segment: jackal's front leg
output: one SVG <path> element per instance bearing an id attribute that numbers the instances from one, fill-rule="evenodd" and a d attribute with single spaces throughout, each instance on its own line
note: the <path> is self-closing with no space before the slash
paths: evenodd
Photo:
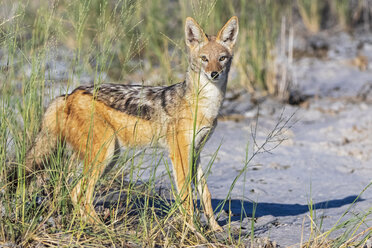
<path id="1" fill-rule="evenodd" d="M 202 168 L 200 164 L 200 153 L 206 141 L 213 131 L 213 127 L 205 127 L 200 129 L 197 134 L 195 138 L 195 152 L 198 157 L 195 164 L 196 168 L 196 177 L 195 186 L 197 189 L 204 212 L 207 219 L 213 231 L 224 231 L 217 222 L 214 217 L 214 212 L 212 207 L 211 198 L 211 194 L 208 188 L 205 176 Z M 193 179 L 195 176 L 193 174 Z"/>
<path id="2" fill-rule="evenodd" d="M 191 182 L 189 163 L 189 153 L 190 143 L 186 133 L 186 131 L 179 131 L 174 128 L 168 138 L 169 155 L 172 161 L 174 178 L 179 196 L 182 203 L 182 206 L 190 218 L 188 221 L 192 220 L 193 210 L 193 205 L 191 191 Z"/>
<path id="3" fill-rule="evenodd" d="M 199 195 L 201 199 L 203 209 L 210 225 L 213 231 L 223 231 L 222 227 L 218 224 L 214 217 L 214 212 L 212 207 L 211 198 L 211 194 L 208 188 L 206 180 L 201 165 L 196 165 L 198 166 L 197 171 L 197 187 Z"/>

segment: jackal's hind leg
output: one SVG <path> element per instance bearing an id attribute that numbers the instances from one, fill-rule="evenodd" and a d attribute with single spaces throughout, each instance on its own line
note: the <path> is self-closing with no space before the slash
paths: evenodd
<path id="1" fill-rule="evenodd" d="M 108 127 L 102 133 L 101 130 L 95 130 L 93 127 L 91 131 L 92 132 L 91 137 L 94 137 L 94 144 L 92 140 L 87 146 L 87 149 L 80 149 L 80 156 L 84 161 L 84 166 L 81 179 L 76 184 L 71 193 L 72 202 L 79 211 L 84 220 L 90 223 L 96 223 L 101 221 L 94 209 L 93 203 L 94 197 L 94 188 L 100 176 L 111 159 L 115 152 L 116 137 L 112 128 Z M 98 121 L 95 121 L 95 125 L 99 125 Z"/>

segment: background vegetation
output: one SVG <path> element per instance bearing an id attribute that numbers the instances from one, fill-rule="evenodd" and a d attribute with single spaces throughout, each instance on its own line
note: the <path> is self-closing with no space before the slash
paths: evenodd
<path id="1" fill-rule="evenodd" d="M 283 55 L 287 58 L 292 56 L 290 40 L 293 35 L 293 28 L 297 25 L 304 27 L 312 34 L 336 27 L 349 30 L 359 24 L 369 30 L 371 22 L 371 7 L 366 0 L 257 0 L 253 1 L 237 0 L 230 1 L 214 0 L 210 1 L 200 0 L 184 1 L 170 0 L 40 0 L 24 1 L 1 0 L 0 5 L 0 214 L 0 242 L 30 246 L 37 244 L 71 246 L 87 245 L 140 246 L 196 245 L 201 243 L 219 245 L 243 245 L 244 238 L 231 232 L 227 236 L 220 239 L 201 228 L 198 236 L 186 231 L 186 227 L 173 214 L 176 208 L 163 197 L 154 192 L 154 179 L 139 186 L 134 171 L 130 171 L 129 183 L 119 172 L 107 186 L 125 192 L 125 212 L 121 206 L 112 207 L 103 214 L 107 217 L 107 226 L 93 227 L 85 226 L 73 211 L 67 196 L 70 185 L 60 164 L 69 163 L 69 156 L 63 156 L 62 147 L 51 160 L 47 173 L 51 178 L 41 194 L 47 196 L 47 200 L 39 197 L 41 192 L 30 193 L 25 185 L 23 164 L 25 154 L 39 128 L 45 104 L 56 95 L 64 93 L 80 83 L 101 83 L 108 80 L 115 82 L 138 82 L 146 84 L 171 84 L 182 80 L 187 66 L 183 33 L 184 21 L 187 16 L 193 16 L 208 34 L 215 34 L 232 15 L 238 15 L 240 23 L 240 33 L 229 88 L 243 88 L 254 94 L 267 94 L 287 98 L 289 79 L 282 76 L 288 68 L 278 65 L 278 56 Z M 128 153 L 121 163 L 141 167 L 132 158 L 133 154 Z M 169 207 L 165 212 L 158 210 L 154 199 Z M 140 208 L 132 203 L 138 201 L 142 204 Z M 100 191 L 108 190 L 101 186 Z"/>

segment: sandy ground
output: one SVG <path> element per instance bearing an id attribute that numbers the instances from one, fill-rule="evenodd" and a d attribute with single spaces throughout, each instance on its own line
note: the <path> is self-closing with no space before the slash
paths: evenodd
<path id="1" fill-rule="evenodd" d="M 274 147 L 279 139 L 285 139 L 279 146 L 270 152 L 263 152 L 254 157 L 248 165 L 247 171 L 238 180 L 231 194 L 231 210 L 236 220 L 240 220 L 240 214 L 243 207 L 248 216 L 252 215 L 253 203 L 257 204 L 255 234 L 259 237 L 268 237 L 282 247 L 301 243 L 301 236 L 305 242 L 310 234 L 309 202 L 313 202 L 316 215 L 315 222 L 322 231 L 328 230 L 333 227 L 346 211 L 350 212 L 343 219 L 350 218 L 356 215 L 372 211 L 372 187 L 368 188 L 354 205 L 352 203 L 371 181 L 372 171 L 372 68 L 368 66 L 363 72 L 354 65 L 352 59 L 360 53 L 372 62 L 372 41 L 364 40 L 362 51 L 356 51 L 356 45 L 363 37 L 357 40 L 343 34 L 332 39 L 328 57 L 324 60 L 313 58 L 303 58 L 296 62 L 294 66 L 299 91 L 311 97 L 301 107 L 282 104 L 272 99 L 267 99 L 260 104 L 244 112 L 246 118 L 238 122 L 228 121 L 220 121 L 215 133 L 207 145 L 202 160 L 207 162 L 220 143 L 221 147 L 208 179 L 208 183 L 212 192 L 214 205 L 225 198 L 232 182 L 243 168 L 246 160 L 247 143 L 249 156 L 252 156 L 254 144 L 252 137 L 255 135 L 256 144 L 260 146 L 277 124 L 290 120 L 275 141 L 266 145 L 267 150 Z M 251 218 L 247 218 L 240 222 L 246 229 L 250 228 Z M 370 219 L 361 225 L 360 231 L 372 226 Z M 347 52 L 339 50 L 340 41 L 344 42 Z M 346 230 L 344 229 L 333 233 L 330 237 L 335 237 Z M 257 118 L 258 107 L 260 110 Z"/>
<path id="2" fill-rule="evenodd" d="M 258 205 L 254 216 L 258 217 L 255 232 L 258 236 L 268 236 L 279 245 L 287 246 L 300 242 L 303 229 L 305 241 L 310 234 L 309 204 L 311 200 L 315 204 L 317 225 L 323 220 L 322 230 L 329 230 L 350 206 L 360 192 L 371 182 L 372 170 L 371 164 L 372 158 L 372 105 L 363 103 L 348 103 L 326 99 L 322 99 L 310 104 L 309 109 L 298 109 L 294 117 L 298 121 L 283 136 L 287 138 L 282 144 L 270 153 L 266 152 L 259 154 L 248 164 L 247 173 L 242 175 L 236 184 L 232 193 L 232 212 L 239 221 L 243 200 L 245 211 L 248 215 L 252 215 L 253 201 Z M 220 122 L 203 155 L 203 160 L 208 160 L 208 154 L 212 153 L 221 145 L 216 161 L 213 165 L 208 181 L 214 200 L 215 205 L 227 195 L 231 183 L 244 166 L 247 143 L 252 143 L 252 127 L 254 120 L 247 119 L 238 123 L 230 122 Z M 271 108 L 276 109 L 275 113 L 269 113 L 259 116 L 257 129 L 257 142 L 260 146 L 265 140 L 267 135 L 275 126 L 278 119 L 277 114 L 282 112 L 282 105 L 271 102 L 262 108 Z M 371 210 L 372 202 L 372 188 L 368 188 L 361 198 L 350 210 L 353 214 Z M 343 107 L 336 113 L 329 114 L 330 109 L 337 108 L 341 103 Z M 296 109 L 288 107 L 285 112 L 290 112 L 284 118 L 288 117 Z M 243 222 L 249 227 L 251 219 L 247 218 Z"/>

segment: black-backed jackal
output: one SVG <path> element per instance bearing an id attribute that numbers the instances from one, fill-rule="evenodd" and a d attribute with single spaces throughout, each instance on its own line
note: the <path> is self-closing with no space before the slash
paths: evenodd
<path id="1" fill-rule="evenodd" d="M 82 178 L 71 192 L 71 197 L 75 206 L 79 208 L 81 214 L 87 221 L 92 222 L 99 220 L 93 206 L 93 196 L 95 184 L 110 160 L 118 150 L 118 145 L 126 147 L 159 145 L 168 149 L 173 166 L 174 179 L 183 205 L 190 215 L 193 211 L 189 201 L 191 178 L 196 178 L 197 183 L 196 187 L 201 198 L 205 213 L 213 230 L 218 231 L 223 230 L 214 218 L 210 194 L 203 173 L 202 168 L 190 160 L 190 154 L 199 154 L 202 145 L 212 133 L 217 123 L 217 117 L 224 98 L 229 70 L 233 56 L 233 49 L 238 35 L 238 18 L 233 16 L 223 27 L 216 36 L 207 36 L 193 18 L 186 18 L 185 30 L 186 44 L 188 49 L 189 65 L 185 81 L 174 85 L 162 87 L 147 87 L 135 85 L 103 84 L 97 87 L 91 86 L 82 86 L 77 88 L 70 94 L 58 97 L 48 107 L 43 118 L 41 130 L 37 136 L 33 145 L 26 155 L 26 169 L 29 173 L 42 164 L 44 159 L 50 155 L 61 141 L 66 142 L 84 163 Z M 193 171 L 189 168 L 192 163 L 196 166 Z"/>

